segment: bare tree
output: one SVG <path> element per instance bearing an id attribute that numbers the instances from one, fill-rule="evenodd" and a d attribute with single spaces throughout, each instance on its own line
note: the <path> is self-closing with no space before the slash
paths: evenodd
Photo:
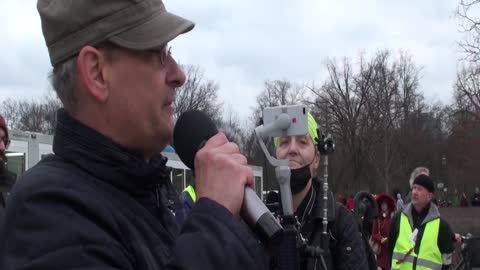
<path id="1" fill-rule="evenodd" d="M 332 156 L 331 163 L 335 165 L 331 170 L 334 187 L 340 187 L 345 191 L 357 191 L 361 188 L 366 188 L 372 191 L 390 191 L 406 170 L 412 170 L 404 164 L 408 155 L 403 146 L 404 139 L 401 133 L 405 124 L 404 117 L 408 116 L 413 119 L 417 116 L 415 109 L 421 108 L 418 104 L 421 96 L 418 92 L 419 79 L 421 68 L 417 67 L 409 55 L 402 51 L 396 59 L 389 50 L 381 50 L 376 52 L 371 59 L 366 59 L 362 53 L 359 58 L 357 66 L 352 65 L 349 59 L 345 59 L 339 64 L 333 60 L 329 60 L 326 64 L 329 77 L 320 87 L 308 86 L 315 98 L 312 104 L 314 113 L 320 120 L 321 130 L 328 132 L 332 132 L 337 142 L 337 152 Z"/>
<path id="2" fill-rule="evenodd" d="M 0 111 L 8 121 L 10 128 L 19 130 L 37 132 L 47 134 L 53 134 L 56 122 L 56 111 L 61 108 L 61 104 L 59 100 L 51 95 L 46 95 L 39 100 L 33 100 L 21 99 L 23 100 L 7 99 L 2 102 Z"/>
<path id="3" fill-rule="evenodd" d="M 324 114 L 319 117 L 324 121 L 330 121 L 330 126 L 326 128 L 332 131 L 334 135 L 340 143 L 337 153 L 332 162 L 341 157 L 345 158 L 341 163 L 337 162 L 337 168 L 335 177 L 337 180 L 336 186 L 342 183 L 348 185 L 347 189 L 353 189 L 358 188 L 361 184 L 361 173 L 364 168 L 364 158 L 362 141 L 360 135 L 363 109 L 365 105 L 368 92 L 372 86 L 373 71 L 365 61 L 362 55 L 359 60 L 360 64 L 359 71 L 355 74 L 349 59 L 345 58 L 339 66 L 334 60 L 327 61 L 326 66 L 329 77 L 319 89 L 312 86 L 308 87 L 314 95 L 315 99 L 312 103 L 314 111 L 319 112 L 323 110 Z M 351 168 L 352 177 L 345 175 L 348 171 L 346 167 Z M 354 181 L 346 180 L 349 178 Z M 342 152 L 339 156 L 338 152 Z"/>
<path id="4" fill-rule="evenodd" d="M 459 4 L 456 11 L 456 16 L 460 22 L 460 30 L 464 35 L 463 39 L 458 42 L 461 49 L 465 56 L 464 60 L 470 61 L 476 63 L 480 61 L 480 18 L 476 16 L 478 16 L 478 11 L 480 7 L 480 0 L 460 0 Z"/>
<path id="5" fill-rule="evenodd" d="M 219 87 L 217 83 L 211 80 L 204 78 L 204 73 L 199 66 L 186 65 L 182 67 L 186 74 L 186 83 L 178 89 L 176 93 L 175 106 L 175 114 L 176 120 L 183 113 L 190 110 L 199 110 L 204 112 L 218 124 L 221 122 L 221 111 L 222 103 L 218 101 L 218 93 Z"/>
<path id="6" fill-rule="evenodd" d="M 480 67 L 476 65 L 469 65 L 468 67 L 464 67 L 459 71 L 457 75 L 457 79 L 454 85 L 454 93 L 456 106 L 458 110 L 470 113 L 476 118 L 480 119 Z"/>
<path id="7" fill-rule="evenodd" d="M 404 171 L 410 170 L 410 164 L 401 157 L 406 155 L 405 150 L 407 147 L 401 144 L 404 142 L 402 132 L 408 128 L 407 124 L 412 110 L 418 106 L 419 102 L 417 98 L 419 95 L 418 90 L 421 68 L 417 66 L 409 55 L 404 52 L 400 52 L 399 58 L 391 60 L 391 53 L 387 50 L 377 52 L 372 62 L 374 70 L 374 81 L 372 89 L 368 95 L 367 104 L 368 123 L 367 127 L 370 140 L 370 147 L 367 152 L 370 163 L 376 175 L 370 183 L 372 185 L 381 182 L 385 185 L 381 190 L 390 192 L 392 183 Z M 403 167 L 401 164 L 409 164 Z"/>

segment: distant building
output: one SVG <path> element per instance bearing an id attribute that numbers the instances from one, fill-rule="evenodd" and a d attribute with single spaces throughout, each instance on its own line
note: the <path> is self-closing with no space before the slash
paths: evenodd
<path id="1" fill-rule="evenodd" d="M 28 169 L 32 167 L 37 163 L 45 156 L 52 153 L 53 136 L 32 132 L 14 130 L 10 130 L 10 135 L 11 143 L 7 152 L 8 162 L 8 169 L 20 176 Z M 173 168 L 170 177 L 170 178 L 177 192 L 183 191 L 186 186 L 192 184 L 193 180 L 193 173 L 182 162 L 176 153 L 173 147 L 167 146 L 161 153 L 168 158 L 167 165 Z M 263 200 L 263 168 L 259 166 L 251 166 L 255 179 L 255 188 L 258 195 Z"/>

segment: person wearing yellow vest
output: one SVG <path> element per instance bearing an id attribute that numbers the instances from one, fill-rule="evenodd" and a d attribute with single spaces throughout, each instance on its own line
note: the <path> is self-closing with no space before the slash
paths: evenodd
<path id="1" fill-rule="evenodd" d="M 432 180 L 428 175 L 421 174 L 413 180 L 411 201 L 401 212 L 397 212 L 393 219 L 388 239 L 391 262 L 391 269 L 415 269 L 419 270 L 428 269 L 444 270 L 448 269 L 451 263 L 452 254 L 455 248 L 454 243 L 457 237 L 452 231 L 448 223 L 440 217 L 439 211 L 436 205 L 432 203 L 434 188 L 434 184 Z"/>
<path id="2" fill-rule="evenodd" d="M 185 220 L 186 220 L 190 213 L 197 199 L 194 185 L 188 185 L 180 195 L 179 198 L 182 207 L 176 211 L 175 215 L 177 223 L 181 226 L 182 226 Z"/>

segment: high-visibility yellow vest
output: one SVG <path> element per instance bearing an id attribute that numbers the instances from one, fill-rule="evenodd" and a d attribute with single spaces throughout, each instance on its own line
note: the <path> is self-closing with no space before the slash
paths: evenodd
<path id="1" fill-rule="evenodd" d="M 395 245 L 392 256 L 392 263 L 391 268 L 394 269 L 407 270 L 413 269 L 413 264 L 416 260 L 416 269 L 419 270 L 436 269 L 440 270 L 442 267 L 442 255 L 437 245 L 439 232 L 440 221 L 439 217 L 426 223 L 422 238 L 415 241 L 421 241 L 418 254 L 415 253 L 414 246 L 410 240 L 412 233 L 412 229 L 407 216 L 403 212 L 400 217 L 400 228 L 398 238 Z"/>
<path id="2" fill-rule="evenodd" d="M 194 189 L 192 185 L 190 185 L 183 191 L 186 191 L 189 195 L 191 198 L 194 204 L 196 201 L 196 194 Z"/>

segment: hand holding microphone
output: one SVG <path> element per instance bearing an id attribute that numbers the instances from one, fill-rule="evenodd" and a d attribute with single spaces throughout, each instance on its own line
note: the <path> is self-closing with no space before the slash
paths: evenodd
<path id="1" fill-rule="evenodd" d="M 211 119 L 201 111 L 189 111 L 180 116 L 174 128 L 174 145 L 176 152 L 185 165 L 194 171 L 196 187 L 198 197 L 207 197 L 226 207 L 234 215 L 241 215 L 255 232 L 261 241 L 268 245 L 276 246 L 281 239 L 283 228 L 251 188 L 254 184 L 253 172 L 247 163 L 247 159 L 240 153 L 237 145 L 228 141 L 224 134 L 218 132 L 217 128 Z"/>
<path id="2" fill-rule="evenodd" d="M 245 186 L 254 187 L 254 179 L 252 170 L 248 165 L 246 157 L 239 153 L 239 148 L 235 143 L 229 142 L 223 133 L 218 133 L 209 139 L 206 143 L 197 153 L 194 160 L 195 168 L 195 178 L 197 195 L 199 198 L 204 197 L 211 199 L 224 206 L 234 215 L 238 216 L 242 207 Z"/>

